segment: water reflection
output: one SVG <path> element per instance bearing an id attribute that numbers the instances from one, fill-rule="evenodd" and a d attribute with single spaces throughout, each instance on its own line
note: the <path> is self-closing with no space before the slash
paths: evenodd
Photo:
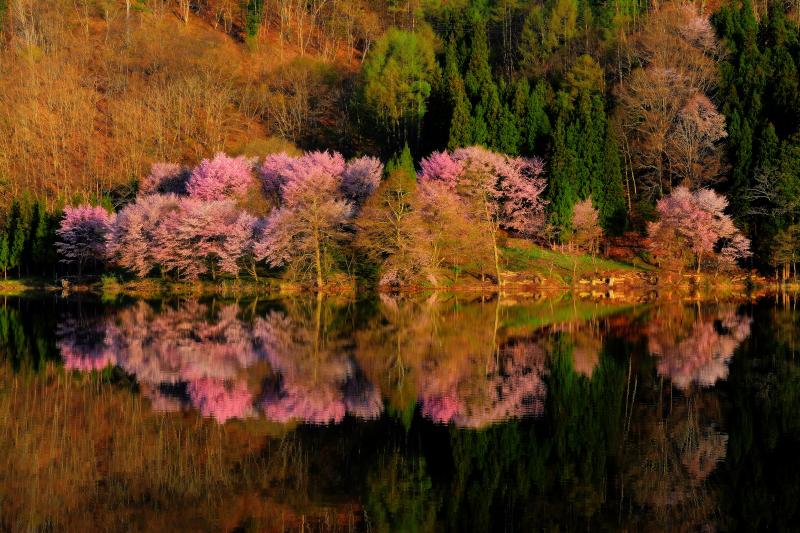
<path id="1" fill-rule="evenodd" d="M 475 428 L 511 418 L 541 415 L 546 394 L 544 382 L 545 348 L 538 339 L 506 338 L 501 331 L 499 300 L 470 306 L 434 298 L 402 302 L 384 296 L 373 319 L 354 329 L 343 319 L 349 308 L 331 302 L 295 300 L 261 315 L 236 304 L 219 305 L 188 301 L 157 307 L 143 301 L 89 320 L 65 316 L 58 326 L 58 345 L 66 369 L 90 373 L 114 365 L 133 376 L 156 410 L 175 411 L 191 405 L 202 414 L 223 422 L 261 415 L 274 422 L 339 423 L 347 415 L 366 420 L 380 417 L 384 407 L 381 384 L 405 394 L 420 404 L 423 415 L 435 422 Z M 412 389 L 402 391 L 406 382 Z"/>
<path id="2" fill-rule="evenodd" d="M 437 295 L 428 298 L 398 299 L 383 295 L 371 311 L 371 317 L 354 326 L 351 306 L 317 299 L 287 301 L 283 307 L 259 314 L 253 306 L 186 301 L 157 308 L 143 300 L 102 317 L 83 321 L 67 315 L 58 325 L 58 344 L 66 369 L 89 372 L 116 365 L 135 378 L 157 410 L 177 410 L 190 406 L 219 421 L 261 416 L 275 422 L 338 423 L 347 415 L 366 420 L 380 417 L 386 400 L 398 412 L 419 403 L 422 415 L 434 422 L 474 428 L 509 419 L 540 416 L 545 406 L 547 363 L 555 334 L 569 335 L 573 370 L 590 379 L 599 363 L 604 334 L 598 321 L 566 321 L 529 329 L 524 336 L 506 325 L 506 317 L 515 315 L 504 308 L 502 301 L 462 302 Z M 649 314 L 644 330 L 648 351 L 655 358 L 658 374 L 669 379 L 674 386 L 684 391 L 693 385 L 708 387 L 728 376 L 728 364 L 737 346 L 750 335 L 751 319 L 731 304 L 706 308 L 680 305 L 656 306 Z"/>
<path id="3" fill-rule="evenodd" d="M 713 386 L 717 381 L 726 379 L 728 375 L 728 365 L 735 350 L 750 334 L 751 317 L 737 314 L 735 306 L 730 303 L 708 309 L 670 305 L 659 307 L 647 327 L 648 345 L 649 352 L 658 359 L 658 373 L 668 378 L 677 388 L 686 389 L 694 384 L 704 387 Z"/>
<path id="4" fill-rule="evenodd" d="M 6 516 L 22 516 L 20 529 L 101 529 L 128 522 L 119 513 L 144 513 L 154 529 L 377 531 L 468 531 L 550 529 L 705 530 L 730 529 L 753 518 L 758 529 L 787 526 L 798 513 L 791 497 L 800 487 L 790 472 L 800 467 L 794 451 L 800 443 L 800 369 L 796 362 L 800 315 L 767 302 L 752 304 L 608 306 L 572 299 L 499 300 L 440 295 L 355 301 L 295 298 L 276 301 L 179 300 L 103 304 L 89 300 L 13 301 L 0 308 L 0 342 L 10 363 L 0 367 L 0 448 L 19 451 L 0 463 L 0 504 Z M 19 529 L 2 517 L 0 529 Z"/>

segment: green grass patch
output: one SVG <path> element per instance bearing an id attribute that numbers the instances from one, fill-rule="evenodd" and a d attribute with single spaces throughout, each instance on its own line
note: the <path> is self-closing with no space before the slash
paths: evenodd
<path id="1" fill-rule="evenodd" d="M 532 245 L 523 247 L 504 247 L 502 251 L 506 269 L 512 272 L 525 272 L 538 275 L 543 278 L 568 282 L 572 281 L 573 275 L 578 278 L 594 276 L 598 274 L 618 272 L 623 273 L 644 270 L 637 266 L 600 257 L 581 254 L 568 254 Z"/>

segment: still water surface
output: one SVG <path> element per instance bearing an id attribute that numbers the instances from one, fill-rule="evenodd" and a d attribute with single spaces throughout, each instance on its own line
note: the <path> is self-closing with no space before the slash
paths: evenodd
<path id="1" fill-rule="evenodd" d="M 0 299 L 0 530 L 227 531 L 483 531 L 598 530 L 685 531 L 786 529 L 795 523 L 800 496 L 800 367 L 796 357 L 800 323 L 791 298 L 690 304 L 605 305 L 568 298 L 490 299 L 440 294 L 400 298 L 380 297 L 356 301 L 304 298 L 277 300 L 102 300 L 87 296 Z"/>

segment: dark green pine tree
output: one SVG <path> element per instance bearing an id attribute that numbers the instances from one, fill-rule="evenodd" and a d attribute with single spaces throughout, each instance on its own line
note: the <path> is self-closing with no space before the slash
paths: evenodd
<path id="1" fill-rule="evenodd" d="M 19 261 L 21 257 L 22 250 L 22 246 L 17 240 L 17 236 L 20 234 L 19 227 L 22 223 L 22 219 L 21 206 L 19 200 L 14 200 L 11 205 L 7 216 L 4 235 L 7 243 L 7 259 L 4 265 L 4 272 L 7 276 L 8 271 L 19 267 Z"/>
<path id="2" fill-rule="evenodd" d="M 471 145 L 474 141 L 472 131 L 473 126 L 471 114 L 471 105 L 464 90 L 463 83 L 459 77 L 458 82 L 453 88 L 452 96 L 453 98 L 453 108 L 449 131 L 448 148 L 454 149 Z"/>
<path id="3" fill-rule="evenodd" d="M 45 205 L 41 202 L 35 203 L 35 215 L 32 224 L 31 263 L 37 272 L 42 275 L 53 273 L 57 262 L 55 251 L 56 234 L 55 233 L 58 223 L 58 218 L 47 211 Z"/>
<path id="4" fill-rule="evenodd" d="M 783 4 L 774 3 L 769 7 L 767 21 L 762 20 L 762 35 L 765 58 L 769 65 L 770 80 L 764 100 L 765 112 L 775 127 L 779 137 L 784 140 L 797 131 L 800 124 L 800 80 L 795 58 L 800 59 L 800 46 L 797 25 L 787 19 Z"/>
<path id="5" fill-rule="evenodd" d="M 485 20 L 478 15 L 473 14 L 474 25 L 469 59 L 465 76 L 465 88 L 473 109 L 472 118 L 471 139 L 474 144 L 479 144 L 493 148 L 498 131 L 500 116 L 502 109 L 498 87 L 494 82 L 490 62 L 490 54 Z"/>
<path id="6" fill-rule="evenodd" d="M 540 80 L 530 92 L 526 105 L 523 130 L 525 135 L 525 150 L 530 154 L 535 154 L 542 153 L 546 147 L 546 142 L 552 132 L 551 123 L 546 111 L 548 87 L 545 81 Z"/>
<path id="7" fill-rule="evenodd" d="M 468 146 L 473 143 L 472 134 L 472 119 L 471 114 L 472 108 L 465 90 L 464 82 L 459 71 L 457 51 L 455 37 L 450 38 L 445 57 L 445 79 L 446 85 L 445 90 L 449 92 L 449 99 L 451 107 L 451 115 L 447 147 L 452 150 L 458 148 Z"/>
<path id="8" fill-rule="evenodd" d="M 471 121 L 471 125 L 470 132 L 472 143 L 488 147 L 490 139 L 489 129 L 485 119 L 484 118 L 485 114 L 483 105 L 480 102 L 475 108 Z"/>
<path id="9" fill-rule="evenodd" d="M 10 262 L 11 258 L 10 225 L 10 217 L 0 229 L 0 270 L 2 270 L 3 275 L 3 279 L 7 279 L 8 269 L 12 267 Z"/>
<path id="10" fill-rule="evenodd" d="M 485 21 L 477 15 L 473 15 L 474 19 L 474 24 L 471 42 L 470 56 L 468 62 L 465 77 L 465 87 L 468 95 L 473 102 L 479 101 L 484 97 L 486 87 L 490 86 L 494 86 L 489 58 L 490 54 L 486 29 Z"/>
<path id="11" fill-rule="evenodd" d="M 572 125 L 566 123 L 566 113 L 562 112 L 556 122 L 556 126 L 553 138 L 553 145 L 547 191 L 547 197 L 549 201 L 549 220 L 561 242 L 568 241 L 572 233 L 572 223 L 573 207 L 579 199 L 574 166 L 577 158 L 570 141 L 575 131 L 570 131 Z"/>
<path id="12" fill-rule="evenodd" d="M 26 197 L 22 202 L 17 201 L 18 216 L 13 231 L 11 242 L 11 261 L 17 269 L 18 278 L 22 276 L 23 268 L 28 269 L 28 263 L 30 247 L 31 223 L 33 212 L 33 204 Z"/>
<path id="13" fill-rule="evenodd" d="M 619 153 L 619 147 L 612 127 L 607 123 L 605 134 L 604 152 L 603 157 L 604 176 L 597 190 L 598 203 L 597 207 L 599 211 L 600 221 L 607 234 L 618 235 L 625 231 L 627 222 L 626 196 L 623 184 L 622 165 Z"/>
<path id="14" fill-rule="evenodd" d="M 515 116 L 508 105 L 503 105 L 497 125 L 497 131 L 494 137 L 493 148 L 507 154 L 516 155 L 520 152 L 521 138 L 517 125 L 517 121 Z"/>
<path id="15" fill-rule="evenodd" d="M 730 53 L 720 64 L 721 77 L 719 95 L 722 112 L 726 116 L 728 139 L 728 159 L 731 164 L 730 178 L 727 189 L 733 214 L 739 223 L 746 227 L 750 220 L 749 191 L 753 184 L 755 165 L 754 154 L 757 150 L 755 143 L 762 121 L 763 105 L 768 79 L 768 65 L 759 48 L 759 29 L 750 0 L 743 0 L 721 8 L 713 18 L 716 29 Z"/>
<path id="16" fill-rule="evenodd" d="M 524 135 L 524 125 L 527 112 L 527 102 L 530 96 L 530 85 L 526 77 L 521 77 L 514 83 L 513 94 L 511 100 L 511 109 L 519 123 L 518 127 L 521 135 Z"/>

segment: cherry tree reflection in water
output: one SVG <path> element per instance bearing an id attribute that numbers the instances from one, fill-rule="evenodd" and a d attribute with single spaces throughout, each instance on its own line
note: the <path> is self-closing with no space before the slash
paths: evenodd
<path id="1" fill-rule="evenodd" d="M 704 387 L 713 386 L 717 381 L 726 379 L 728 375 L 728 364 L 738 346 L 749 336 L 752 319 L 744 315 L 738 315 L 734 307 L 723 307 L 711 310 L 685 308 L 677 306 L 659 310 L 646 329 L 649 351 L 657 360 L 657 366 L 659 375 L 669 378 L 675 387 L 684 390 L 695 384 Z"/>
<path id="2" fill-rule="evenodd" d="M 422 416 L 436 423 L 468 427 L 481 427 L 510 419 L 543 414 L 546 389 L 542 378 L 546 361 L 545 349 L 537 340 L 510 335 L 504 324 L 504 309 L 500 300 L 464 300 L 435 293 L 427 298 L 381 296 L 377 315 L 355 333 L 356 350 L 365 370 L 375 382 L 380 382 L 388 404 L 397 411 L 406 413 L 409 405 L 420 404 Z"/>
<path id="3" fill-rule="evenodd" d="M 543 413 L 546 388 L 542 377 L 545 365 L 545 353 L 542 346 L 532 341 L 519 341 L 498 349 L 497 354 L 483 361 L 471 358 L 464 358 L 458 374 L 441 374 L 436 371 L 426 373 L 421 385 L 422 415 L 438 423 L 453 423 L 459 426 L 477 428 L 493 423 L 526 416 L 539 416 Z"/>
<path id="4" fill-rule="evenodd" d="M 709 530 L 715 520 L 717 495 L 715 486 L 706 482 L 727 455 L 728 435 L 724 430 L 720 395 L 713 385 L 728 377 L 728 365 L 736 350 L 750 335 L 751 317 L 738 313 L 735 306 L 722 304 L 718 306 L 663 306 L 656 309 L 644 331 L 648 342 L 648 350 L 655 359 L 657 374 L 654 383 L 639 388 L 644 393 L 637 405 L 631 406 L 635 413 L 625 454 L 630 458 L 623 475 L 636 504 L 653 511 L 661 523 L 685 530 Z M 668 379 L 674 388 L 661 386 L 664 379 Z"/>
<path id="5" fill-rule="evenodd" d="M 322 424 L 341 421 L 347 413 L 362 419 L 373 419 L 379 417 L 383 408 L 380 391 L 366 380 L 353 359 L 347 355 L 342 342 L 325 330 L 322 305 L 318 299 L 311 319 L 308 323 L 292 318 L 281 312 L 272 312 L 264 318 L 257 319 L 254 329 L 256 336 L 263 342 L 269 363 L 278 376 L 269 382 L 260 405 L 267 418 L 280 422 L 299 420 L 310 423 Z"/>
<path id="6" fill-rule="evenodd" d="M 292 320 L 281 312 L 271 312 L 264 318 L 246 321 L 239 318 L 240 308 L 235 304 L 217 307 L 190 301 L 177 306 L 155 309 L 143 301 L 106 317 L 79 321 L 69 317 L 60 324 L 58 344 L 67 369 L 87 372 L 117 366 L 137 379 L 142 394 L 148 397 L 154 410 L 173 411 L 193 407 L 206 417 L 222 422 L 256 416 L 260 412 L 270 420 L 281 422 L 292 420 L 309 423 L 340 422 L 346 413 L 362 418 L 376 418 L 383 409 L 380 392 L 367 382 L 356 364 L 340 344 L 325 337 L 320 301 L 308 321 L 303 314 Z"/>

